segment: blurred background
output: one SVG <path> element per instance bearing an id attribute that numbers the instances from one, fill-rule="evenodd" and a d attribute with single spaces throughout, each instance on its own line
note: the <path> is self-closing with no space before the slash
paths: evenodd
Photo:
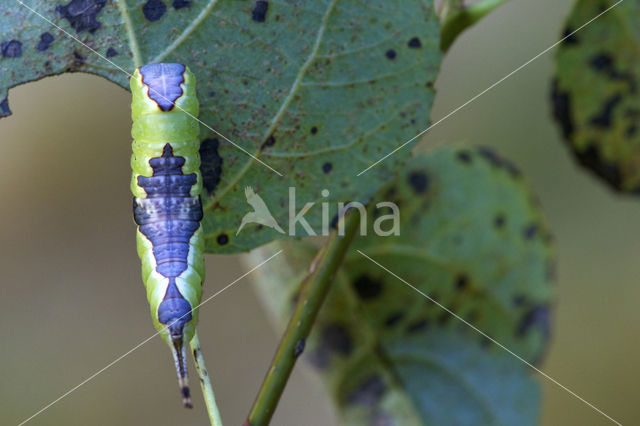
<path id="1" fill-rule="evenodd" d="M 0 425 L 17 424 L 154 333 L 141 280 L 129 189 L 130 122 L 128 93 L 99 77 L 79 74 L 50 78 L 10 90 L 10 104 L 14 115 L 0 122 Z M 573 162 L 551 117 L 549 98 L 553 52 L 544 56 L 424 135 L 422 145 L 461 141 L 494 146 L 523 169 L 540 198 L 556 238 L 559 261 L 558 296 L 553 341 L 543 370 L 620 422 L 635 423 L 640 415 L 637 392 L 640 323 L 637 306 L 640 299 L 640 200 L 614 194 Z M 200 390 L 194 388 L 195 410 L 182 409 L 169 349 L 156 337 L 31 421 L 31 425 L 208 425 Z M 436 121 L 559 39 L 572 0 L 513 0 L 461 37 L 444 60 L 433 117 Z M 247 278 L 202 307 L 199 333 L 225 421 L 232 426 L 243 422 L 277 344 L 278 333 L 272 330 Z M 297 367 L 274 418 L 273 425 L 337 425 L 322 391 L 302 369 Z M 542 415 L 543 425 L 608 425 L 605 418 L 557 386 L 538 376 L 544 391 Z M 237 257 L 208 256 L 205 298 L 246 271 Z"/>

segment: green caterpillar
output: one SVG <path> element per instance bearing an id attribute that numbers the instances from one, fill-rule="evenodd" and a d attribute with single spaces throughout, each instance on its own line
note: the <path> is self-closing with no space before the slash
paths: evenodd
<path id="1" fill-rule="evenodd" d="M 184 406 L 191 407 L 186 360 L 186 346 L 194 337 L 205 274 L 203 257 L 204 241 L 200 222 L 203 216 L 201 203 L 202 179 L 200 171 L 198 114 L 199 103 L 196 97 L 195 76 L 182 64 L 161 63 L 143 66 L 137 69 L 131 78 L 133 152 L 131 161 L 132 173 L 131 189 L 134 196 L 134 219 L 137 225 L 137 246 L 142 265 L 142 273 L 154 325 L 171 349 L 174 357 Z"/>

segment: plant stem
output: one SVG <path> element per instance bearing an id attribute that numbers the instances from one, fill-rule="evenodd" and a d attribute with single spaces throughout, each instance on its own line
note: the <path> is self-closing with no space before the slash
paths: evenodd
<path id="1" fill-rule="evenodd" d="M 337 231 L 332 232 L 326 245 L 322 247 L 311 264 L 308 272 L 301 284 L 300 293 L 295 308 L 260 389 L 246 421 L 244 426 L 264 426 L 268 425 L 275 410 L 296 361 L 303 351 L 306 339 L 329 290 L 335 274 L 341 264 L 346 252 L 356 233 L 360 220 L 360 212 L 356 209 L 350 209 L 343 219 L 344 223 L 338 225 L 338 229 L 344 226 L 344 235 L 340 236 Z"/>
<path id="2" fill-rule="evenodd" d="M 190 344 L 195 364 L 200 380 L 201 387 L 210 420 L 211 426 L 222 426 L 222 420 L 216 403 L 212 385 L 204 360 L 201 349 L 197 332 L 196 332 Z"/>
<path id="3" fill-rule="evenodd" d="M 441 17 L 442 21 L 440 33 L 441 35 L 440 46 L 442 51 L 446 52 L 461 33 L 484 17 L 509 0 L 485 0 L 470 6 L 461 6 L 457 8 L 452 8 L 445 11 Z"/>

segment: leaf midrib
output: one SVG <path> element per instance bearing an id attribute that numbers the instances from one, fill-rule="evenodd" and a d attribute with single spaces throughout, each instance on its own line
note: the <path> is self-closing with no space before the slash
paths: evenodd
<path id="1" fill-rule="evenodd" d="M 151 63 L 157 63 L 162 61 L 170 54 L 178 48 L 189 36 L 208 16 L 219 0 L 209 0 L 209 3 L 202 9 L 198 15 L 168 47 L 151 60 Z"/>
<path id="2" fill-rule="evenodd" d="M 117 4 L 121 14 L 122 18 L 127 34 L 129 47 L 132 53 L 135 68 L 142 66 L 141 57 L 136 35 L 133 26 L 129 12 L 128 6 L 125 0 L 117 0 Z"/>
<path id="3" fill-rule="evenodd" d="M 329 17 L 337 0 L 331 0 L 323 17 L 317 33 L 313 48 L 306 60 L 300 69 L 291 87 L 287 96 L 268 127 L 263 136 L 258 149 L 253 155 L 257 157 L 261 154 L 262 147 L 267 139 L 274 131 L 295 95 L 308 68 L 315 59 L 323 38 Z M 251 156 L 246 164 L 229 182 L 223 189 L 210 199 L 203 209 L 206 212 L 211 210 L 239 181 L 247 172 L 255 161 Z"/>

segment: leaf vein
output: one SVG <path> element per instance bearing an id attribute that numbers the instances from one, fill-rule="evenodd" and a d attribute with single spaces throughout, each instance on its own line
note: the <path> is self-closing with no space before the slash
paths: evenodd
<path id="1" fill-rule="evenodd" d="M 168 47 L 154 58 L 151 62 L 156 63 L 161 62 L 187 39 L 192 32 L 206 19 L 216 4 L 218 0 L 209 0 L 209 2 L 201 11 L 198 15 Z M 125 0 L 118 0 L 123 1 Z"/>
<path id="2" fill-rule="evenodd" d="M 117 4 L 120 11 L 125 28 L 127 33 L 128 43 L 133 57 L 134 65 L 136 68 L 142 65 L 140 52 L 138 44 L 137 39 L 130 16 L 128 6 L 125 0 L 117 0 Z"/>
<path id="3" fill-rule="evenodd" d="M 309 56 L 301 68 L 289 91 L 289 92 L 281 107 L 276 114 L 267 130 L 264 134 L 259 148 L 254 155 L 260 155 L 263 144 L 273 131 L 281 119 L 292 100 L 308 67 L 313 61 L 318 51 L 324 35 L 324 32 L 327 26 L 328 19 L 337 0 L 331 0 L 323 17 L 317 33 L 313 48 Z M 247 162 L 245 166 L 231 179 L 230 183 L 210 200 L 204 208 L 205 211 L 210 210 L 215 204 L 219 200 L 224 197 L 227 192 L 232 189 L 247 172 L 254 161 L 252 157 Z"/>

